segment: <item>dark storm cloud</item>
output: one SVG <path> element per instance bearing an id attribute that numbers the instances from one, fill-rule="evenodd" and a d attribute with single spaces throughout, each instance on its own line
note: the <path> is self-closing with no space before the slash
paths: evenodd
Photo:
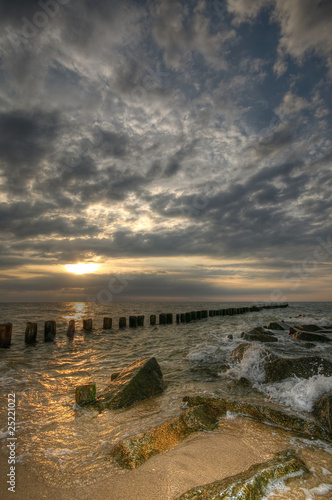
<path id="1" fill-rule="evenodd" d="M 269 280 L 270 270 L 286 267 L 307 256 L 318 237 L 325 239 L 330 232 L 331 186 L 331 97 L 331 82 L 325 68 L 331 68 L 330 8 L 328 2 L 270 0 L 228 0 L 224 17 L 219 19 L 214 5 L 203 0 L 192 2 L 99 1 L 52 0 L 53 12 L 45 10 L 45 1 L 0 1 L 0 81 L 1 248 L 0 265 L 4 273 L 25 264 L 65 264 L 79 260 L 169 257 L 191 257 L 221 259 L 261 259 L 267 269 L 259 271 Z M 102 285 L 103 276 L 80 277 L 50 274 L 13 282 L 11 290 L 41 291 L 71 289 L 87 280 L 94 291 Z M 136 272 L 143 294 L 164 296 L 176 293 L 191 296 L 188 273 L 184 270 L 165 279 Z M 231 279 L 230 270 L 210 270 L 204 262 L 202 272 L 192 270 L 198 295 L 232 293 L 227 287 L 198 283 L 214 275 Z M 252 280 L 255 272 L 241 273 L 241 278 Z M 139 294 L 139 284 L 129 289 L 129 295 Z"/>

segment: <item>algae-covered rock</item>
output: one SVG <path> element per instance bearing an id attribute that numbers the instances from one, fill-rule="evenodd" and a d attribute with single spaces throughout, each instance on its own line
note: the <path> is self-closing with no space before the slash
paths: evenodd
<path id="1" fill-rule="evenodd" d="M 133 469 L 141 465 L 147 460 L 153 456 L 171 449 L 191 434 L 195 432 L 207 430 L 213 430 L 217 424 L 217 412 L 202 406 L 197 406 L 184 411 L 177 417 L 145 432 L 124 440 L 115 446 L 111 452 L 112 457 L 121 467 L 129 469 Z"/>
<path id="2" fill-rule="evenodd" d="M 96 400 L 97 406 L 102 409 L 109 408 L 114 409 L 126 407 L 131 405 L 138 401 L 157 395 L 163 392 L 165 386 L 162 373 L 159 365 L 155 357 L 151 358 L 142 358 L 134 362 L 122 370 L 111 383 Z"/>
<path id="3" fill-rule="evenodd" d="M 218 499 L 231 500 L 235 499 L 252 500 L 259 500 L 263 498 L 265 488 L 272 482 L 282 478 L 292 477 L 295 475 L 309 475 L 309 471 L 305 463 L 297 456 L 293 450 L 288 450 L 278 453 L 269 461 L 251 466 L 247 471 L 215 482 L 194 488 L 180 496 L 177 500 L 209 500 Z"/>
<path id="4" fill-rule="evenodd" d="M 306 331 L 298 331 L 293 334 L 293 339 L 306 341 L 313 342 L 331 342 L 331 339 L 330 339 L 324 335 L 319 334 L 315 333 L 311 333 Z"/>
<path id="5" fill-rule="evenodd" d="M 268 324 L 268 329 L 277 330 L 288 330 L 289 327 L 281 322 L 272 322 Z"/>
<path id="6" fill-rule="evenodd" d="M 287 410 L 282 410 L 272 405 L 244 402 L 237 400 L 200 396 L 193 397 L 187 396 L 182 399 L 190 407 L 198 405 L 204 405 L 209 412 L 216 413 L 220 417 L 225 416 L 228 411 L 249 417 L 259 422 L 275 425 L 284 429 L 293 431 L 307 437 L 331 441 L 332 437 L 327 430 L 319 425 L 313 420 L 303 418 Z"/>
<path id="7" fill-rule="evenodd" d="M 243 333 L 242 332 L 241 337 L 245 339 L 245 340 L 259 342 L 278 342 L 278 339 L 270 332 L 265 330 L 261 327 L 258 327 L 254 329 L 247 333 Z"/>
<path id="8" fill-rule="evenodd" d="M 294 376 L 307 379 L 315 375 L 320 374 L 327 376 L 332 376 L 332 362 L 318 356 L 310 356 L 312 357 L 304 356 L 306 357 L 294 358 L 279 358 L 269 362 L 264 365 L 267 379 L 268 382 L 279 382 L 287 378 Z"/>
<path id="9" fill-rule="evenodd" d="M 322 424 L 327 430 L 332 437 L 332 391 L 316 401 L 313 408 L 313 413 L 315 416 Z"/>
<path id="10" fill-rule="evenodd" d="M 321 327 L 313 324 L 305 324 L 301 325 L 298 325 L 298 328 L 307 332 L 315 332 L 321 330 Z"/>
<path id="11" fill-rule="evenodd" d="M 234 349 L 231 352 L 231 356 L 233 356 L 237 361 L 241 362 L 244 357 L 249 349 L 252 349 L 253 345 L 252 343 L 248 342 L 244 343 L 242 343 Z M 268 349 L 264 347 L 264 349 L 262 346 L 261 351 L 263 357 L 264 355 L 266 359 L 269 360 L 275 359 L 275 355 L 272 354 Z"/>

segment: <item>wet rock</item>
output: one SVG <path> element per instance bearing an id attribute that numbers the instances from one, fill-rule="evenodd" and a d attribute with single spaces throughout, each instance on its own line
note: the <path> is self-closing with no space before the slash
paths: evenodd
<path id="1" fill-rule="evenodd" d="M 182 412 L 179 417 L 175 418 L 145 432 L 123 440 L 111 450 L 111 456 L 122 468 L 133 469 L 141 465 L 147 460 L 155 455 L 166 451 L 174 447 L 191 434 L 200 431 L 213 430 L 217 424 L 217 417 L 216 412 L 209 411 L 203 406 L 197 406 Z"/>
<path id="2" fill-rule="evenodd" d="M 274 405 L 261 404 L 257 403 L 244 402 L 237 400 L 219 398 L 202 396 L 186 396 L 182 399 L 190 407 L 200 405 L 204 405 L 208 411 L 221 417 L 225 416 L 228 411 L 252 418 L 257 421 L 274 425 L 278 427 L 298 433 L 306 437 L 325 440 L 329 442 L 332 441 L 332 435 L 324 428 L 311 419 L 303 418 L 295 414 L 288 410 L 282 410 Z"/>
<path id="3" fill-rule="evenodd" d="M 118 376 L 120 373 L 121 372 L 115 372 L 111 374 L 111 381 L 115 380 Z"/>
<path id="4" fill-rule="evenodd" d="M 245 339 L 245 340 L 263 342 L 278 342 L 278 340 L 271 332 L 267 331 L 262 327 L 257 327 L 250 331 L 251 332 L 241 334 L 241 337 Z"/>
<path id="5" fill-rule="evenodd" d="M 75 392 L 75 400 L 78 405 L 83 406 L 90 403 L 94 402 L 94 401 L 96 397 L 96 384 L 95 383 L 91 384 L 83 385 L 76 387 Z"/>
<path id="6" fill-rule="evenodd" d="M 267 328 L 269 329 L 276 330 L 286 330 L 289 328 L 286 325 L 280 322 L 270 322 Z"/>
<path id="7" fill-rule="evenodd" d="M 244 387 L 250 387 L 252 386 L 252 382 L 248 379 L 244 377 L 240 377 L 240 378 L 237 382 L 238 385 Z"/>
<path id="8" fill-rule="evenodd" d="M 317 419 L 317 420 L 321 422 L 322 424 L 327 430 L 332 437 L 332 392 L 331 392 L 317 400 L 314 404 L 313 413 Z"/>
<path id="9" fill-rule="evenodd" d="M 122 370 L 118 375 L 96 400 L 97 405 L 102 409 L 109 408 L 113 409 L 126 407 L 131 405 L 138 401 L 160 394 L 164 390 L 165 386 L 162 373 L 159 365 L 155 357 L 151 358 L 142 358 L 134 362 Z"/>
<path id="10" fill-rule="evenodd" d="M 302 325 L 299 325 L 298 328 L 307 332 L 315 332 L 321 330 L 321 327 L 313 324 L 306 324 Z"/>
<path id="11" fill-rule="evenodd" d="M 233 356 L 237 361 L 241 362 L 245 355 L 248 350 L 248 349 L 252 348 L 253 344 L 249 342 L 245 342 L 247 343 L 243 343 L 238 346 L 231 352 L 231 356 Z M 271 360 L 276 358 L 275 357 L 267 348 L 262 348 L 261 352 L 263 356 L 265 356 L 267 360 Z"/>
<path id="12" fill-rule="evenodd" d="M 313 342 L 331 342 L 331 340 L 327 336 L 315 333 L 310 333 L 306 331 L 298 331 L 293 334 L 293 339 L 298 340 Z"/>
<path id="13" fill-rule="evenodd" d="M 177 500 L 195 500 L 222 499 L 226 500 L 235 499 L 258 500 L 265 497 L 265 488 L 272 482 L 282 478 L 284 479 L 296 475 L 310 474 L 306 464 L 297 456 L 293 450 L 287 450 L 283 452 L 278 453 L 270 460 L 263 463 L 253 465 L 246 471 L 224 479 L 208 484 L 202 486 L 196 487 L 181 495 Z"/>
<path id="14" fill-rule="evenodd" d="M 320 374 L 327 376 L 332 376 L 332 362 L 318 356 L 310 356 L 312 357 L 304 356 L 306 357 L 294 358 L 279 358 L 269 362 L 264 365 L 267 379 L 268 382 L 279 382 L 294 375 L 298 377 L 307 379 L 315 375 Z"/>
<path id="15" fill-rule="evenodd" d="M 288 331 L 288 335 L 292 335 L 296 333 L 297 333 L 298 329 L 294 328 L 295 327 L 290 327 Z"/>

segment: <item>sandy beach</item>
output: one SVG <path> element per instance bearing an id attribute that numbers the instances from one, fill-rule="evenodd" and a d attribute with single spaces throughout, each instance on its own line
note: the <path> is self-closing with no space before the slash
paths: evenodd
<path id="1" fill-rule="evenodd" d="M 183 443 L 169 451 L 152 458 L 140 467 L 131 471 L 122 471 L 95 483 L 92 476 L 89 485 L 66 488 L 66 484 L 54 486 L 49 484 L 46 478 L 31 470 L 28 464 L 17 464 L 16 474 L 17 480 L 15 494 L 7 491 L 5 484 L 5 474 L 8 467 L 5 456 L 1 454 L 1 498 L 5 500 L 12 498 L 19 500 L 41 499 L 56 500 L 101 500 L 107 498 L 111 500 L 154 500 L 158 498 L 162 500 L 171 500 L 193 487 L 227 477 L 246 470 L 253 464 L 268 460 L 277 452 L 290 447 L 299 446 L 297 452 L 310 468 L 314 467 L 316 473 L 308 479 L 297 478 L 289 480 L 291 490 L 278 492 L 277 499 L 306 499 L 305 490 L 316 488 L 323 484 L 332 484 L 332 464 L 331 455 L 322 448 L 317 449 L 315 445 L 305 444 L 298 438 L 294 439 L 294 434 L 268 425 L 257 423 L 245 418 L 238 417 L 230 419 L 222 419 L 217 430 L 213 432 L 196 434 L 186 439 Z M 332 492 L 323 495 L 323 498 L 332 498 Z"/>

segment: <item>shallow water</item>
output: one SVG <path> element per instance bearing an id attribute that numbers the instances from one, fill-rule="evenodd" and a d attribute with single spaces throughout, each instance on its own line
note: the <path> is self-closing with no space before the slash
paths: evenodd
<path id="1" fill-rule="evenodd" d="M 233 316 L 220 316 L 190 323 L 105 331 L 101 329 L 103 316 L 113 316 L 113 325 L 117 325 L 119 316 L 144 314 L 146 323 L 150 315 L 165 312 L 179 313 L 196 310 L 248 306 L 253 304 L 219 303 L 181 303 L 115 304 L 107 305 L 92 303 L 36 304 L 2 304 L 0 322 L 13 322 L 13 342 L 10 349 L 0 349 L 0 384 L 1 392 L 0 447 L 1 453 L 7 453 L 6 442 L 8 435 L 6 417 L 7 393 L 15 392 L 17 401 L 16 418 L 17 453 L 19 461 L 37 471 L 48 483 L 65 485 L 91 483 L 109 475 L 122 474 L 120 470 L 105 458 L 116 442 L 126 436 L 143 431 L 179 414 L 183 409 L 182 400 L 184 395 L 202 393 L 274 401 L 302 412 L 310 411 L 314 400 L 332 390 L 332 377 L 315 376 L 310 379 L 290 379 L 278 384 L 265 384 L 264 377 L 265 354 L 260 344 L 254 345 L 239 364 L 230 357 L 230 352 L 242 342 L 241 332 L 258 325 L 265 325 L 274 320 L 283 320 L 289 323 L 314 323 L 322 325 L 332 324 L 332 305 L 328 303 L 292 303 L 289 308 L 269 310 Z M 141 356 L 156 356 L 168 385 L 164 394 L 126 409 L 100 413 L 77 407 L 74 402 L 75 386 L 95 381 L 99 391 L 109 384 L 111 375 Z M 316 354 L 331 360 L 331 349 L 324 344 L 307 347 L 305 343 L 296 342 L 283 332 L 274 332 L 280 341 L 267 347 L 282 356 L 310 355 Z M 39 322 L 39 342 L 34 346 L 24 346 L 24 329 L 27 321 Z M 55 343 L 43 343 L 43 321 L 51 319 L 57 320 L 57 334 Z M 73 340 L 67 339 L 66 330 L 69 319 L 76 319 L 77 331 Z M 90 334 L 82 331 L 82 318 L 93 317 L 94 329 Z M 243 376 L 252 381 L 254 390 L 237 386 L 235 381 Z M 321 451 L 330 456 L 323 445 Z M 319 496 L 318 492 L 305 494 Z M 280 496 L 276 498 L 294 498 Z"/>

